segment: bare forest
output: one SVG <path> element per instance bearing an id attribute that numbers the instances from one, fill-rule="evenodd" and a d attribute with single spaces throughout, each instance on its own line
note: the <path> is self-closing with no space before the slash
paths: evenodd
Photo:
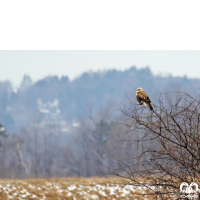
<path id="1" fill-rule="evenodd" d="M 162 180 L 159 184 L 171 189 L 178 182 L 183 181 L 184 175 L 194 179 L 198 178 L 199 159 L 197 154 L 199 147 L 198 128 L 199 118 L 198 111 L 199 103 L 198 99 L 200 80 L 185 77 L 159 76 L 154 76 L 149 68 L 139 69 L 133 67 L 125 71 L 114 70 L 95 72 L 88 72 L 71 81 L 66 75 L 60 78 L 54 76 L 45 78 L 36 82 L 32 82 L 31 78 L 26 74 L 22 80 L 20 88 L 14 90 L 12 85 L 9 81 L 0 83 L 0 108 L 1 112 L 0 121 L 7 130 L 0 136 L 0 178 L 39 178 L 81 176 L 85 177 L 114 175 L 125 178 L 129 184 L 146 186 L 145 181 L 137 183 L 137 176 L 150 177 L 152 187 L 159 183 L 155 181 L 158 175 Z M 151 98 L 154 111 L 150 112 L 147 108 L 138 105 L 135 98 L 136 87 L 143 87 L 148 93 Z M 166 190 L 156 191 L 158 195 L 166 195 Z M 189 158 L 189 162 L 184 162 L 184 156 Z"/>

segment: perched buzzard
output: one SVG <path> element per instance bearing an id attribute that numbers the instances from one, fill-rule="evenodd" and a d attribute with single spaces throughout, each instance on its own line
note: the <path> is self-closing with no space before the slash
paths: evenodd
<path id="1" fill-rule="evenodd" d="M 136 92 L 136 97 L 140 105 L 144 105 L 149 107 L 151 111 L 152 109 L 153 111 L 153 108 L 151 104 L 151 101 L 147 93 L 144 92 L 142 88 L 138 88 Z"/>

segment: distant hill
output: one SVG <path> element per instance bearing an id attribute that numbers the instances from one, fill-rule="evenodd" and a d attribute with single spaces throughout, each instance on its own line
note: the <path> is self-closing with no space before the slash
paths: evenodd
<path id="1" fill-rule="evenodd" d="M 135 92 L 137 87 L 142 87 L 150 96 L 153 100 L 158 93 L 157 91 L 173 91 L 173 90 L 190 92 L 193 95 L 199 95 L 200 79 L 190 79 L 186 76 L 182 77 L 177 77 L 169 76 L 165 77 L 159 76 L 154 76 L 149 68 L 138 69 L 134 66 L 129 69 L 124 71 L 114 70 L 116 69 L 96 72 L 85 72 L 79 77 L 71 81 L 66 75 L 59 79 L 57 76 L 52 76 L 46 77 L 34 83 L 32 81 L 30 77 L 26 75 L 23 79 L 20 87 L 17 92 L 14 93 L 11 82 L 0 82 L 0 110 L 1 114 L 0 118 L 0 122 L 8 126 L 19 127 L 26 124 L 28 120 L 34 120 L 34 113 L 37 113 L 38 107 L 38 102 L 42 102 L 45 109 L 46 104 L 51 105 L 51 102 L 58 102 L 57 109 L 60 112 L 59 117 L 68 123 L 71 123 L 81 116 L 84 117 L 88 114 L 88 109 L 92 108 L 95 112 L 109 104 L 107 102 L 116 102 L 120 103 L 125 101 L 125 94 L 135 101 Z"/>

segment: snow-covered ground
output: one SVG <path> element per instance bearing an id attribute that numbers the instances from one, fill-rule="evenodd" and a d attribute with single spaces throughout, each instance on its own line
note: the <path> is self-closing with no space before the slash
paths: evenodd
<path id="1" fill-rule="evenodd" d="M 52 199 L 59 200 L 69 200 L 67 199 L 76 200 L 83 199 L 87 200 L 94 199 L 94 200 L 103 199 L 135 199 L 135 191 L 139 190 L 130 185 L 125 185 L 118 183 L 111 182 L 107 183 L 103 183 L 96 181 L 97 182 L 91 181 L 83 182 L 82 184 L 76 181 L 73 182 L 73 178 L 71 181 L 57 181 L 60 179 L 55 179 L 55 181 L 50 180 L 46 179 L 38 179 L 38 181 L 20 180 L 15 181 L 13 180 L 9 182 L 7 179 L 6 181 L 2 180 L 0 182 L 0 200 L 15 199 L 13 200 L 36 199 L 47 200 L 49 199 L 54 200 Z"/>

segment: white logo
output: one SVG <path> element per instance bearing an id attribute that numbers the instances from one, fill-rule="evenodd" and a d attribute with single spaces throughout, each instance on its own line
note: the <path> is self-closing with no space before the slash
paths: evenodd
<path id="1" fill-rule="evenodd" d="M 192 182 L 189 186 L 188 183 L 184 182 L 180 185 L 180 191 L 185 195 L 181 195 L 181 198 L 196 198 L 198 197 L 197 192 L 198 194 L 198 184 L 194 182 Z"/>

